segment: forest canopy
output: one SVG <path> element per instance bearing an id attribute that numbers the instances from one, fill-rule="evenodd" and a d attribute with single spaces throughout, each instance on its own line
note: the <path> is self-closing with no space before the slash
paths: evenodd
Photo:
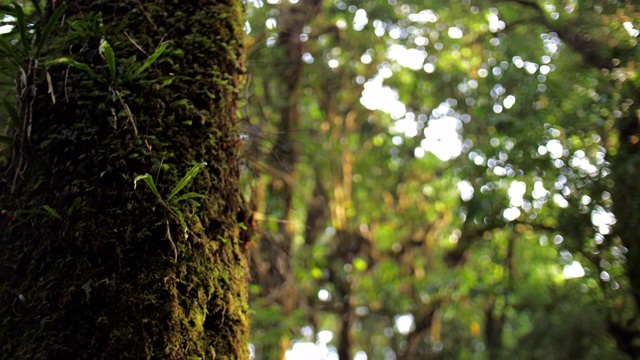
<path id="1" fill-rule="evenodd" d="M 254 312 L 252 350 L 255 359 L 308 359 L 362 359 L 639 358 L 638 321 L 640 273 L 633 264 L 640 259 L 638 236 L 639 102 L 637 63 L 640 10 L 633 1 L 474 0 L 440 1 L 247 0 L 247 39 L 249 76 L 244 97 L 245 181 L 258 234 L 252 245 L 251 306 Z"/>

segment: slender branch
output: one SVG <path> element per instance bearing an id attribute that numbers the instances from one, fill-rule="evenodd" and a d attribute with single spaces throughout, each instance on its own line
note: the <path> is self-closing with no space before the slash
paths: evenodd
<path id="1" fill-rule="evenodd" d="M 502 0 L 496 2 L 501 3 L 506 3 L 511 2 L 516 3 L 525 7 L 531 8 L 532 9 L 540 13 L 540 14 L 544 14 L 544 10 L 540 7 L 539 3 L 522 0 Z"/>

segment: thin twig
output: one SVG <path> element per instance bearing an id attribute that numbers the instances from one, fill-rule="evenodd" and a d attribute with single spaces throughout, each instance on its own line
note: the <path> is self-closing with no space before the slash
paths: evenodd
<path id="1" fill-rule="evenodd" d="M 125 30 L 124 34 L 133 45 L 139 50 L 147 56 L 149 56 L 149 54 L 133 39 Z"/>

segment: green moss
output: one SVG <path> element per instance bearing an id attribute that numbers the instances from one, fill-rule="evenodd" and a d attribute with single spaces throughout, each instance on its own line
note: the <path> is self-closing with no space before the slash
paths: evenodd
<path id="1" fill-rule="evenodd" d="M 106 79 L 110 69 L 98 53 L 99 40 L 105 36 L 115 52 L 118 70 L 147 58 L 124 34 L 124 30 L 147 52 L 153 51 L 161 40 L 172 41 L 169 50 L 137 80 L 129 83 L 116 82 L 118 89 L 91 79 L 81 71 L 59 67 L 49 69 L 57 99 L 66 99 L 52 104 L 43 72 L 34 73 L 31 80 L 38 91 L 34 102 L 32 143 L 46 145 L 32 148 L 25 156 L 29 166 L 23 171 L 14 192 L 0 195 L 0 203 L 10 211 L 41 208 L 44 204 L 63 212 L 80 199 L 81 210 L 60 219 L 14 211 L 16 218 L 0 217 L 2 260 L 7 265 L 0 271 L 1 299 L 0 351 L 4 358 L 195 358 L 248 359 L 247 339 L 249 322 L 246 301 L 246 260 L 237 224 L 244 207 L 239 194 L 237 148 L 225 145 L 235 139 L 236 94 L 240 85 L 237 74 L 243 70 L 241 46 L 231 45 L 243 36 L 242 1 L 193 6 L 188 2 L 147 1 L 133 11 L 125 2 L 76 2 L 69 5 L 67 20 L 84 26 L 82 31 L 63 28 L 46 53 L 49 58 L 68 56 L 89 66 Z M 149 191 L 133 190 L 133 178 L 146 172 L 153 174 L 159 190 L 165 196 L 192 164 L 205 161 L 210 164 L 194 180 L 189 190 L 208 195 L 199 207 L 189 202 L 180 203 L 192 233 L 183 237 L 180 225 Z M 121 103 L 113 100 L 114 89 L 133 114 L 138 136 Z M 176 108 L 176 102 L 184 101 L 189 106 Z M 210 15 L 219 13 L 229 14 L 219 19 Z M 123 31 L 116 29 L 124 22 Z"/>

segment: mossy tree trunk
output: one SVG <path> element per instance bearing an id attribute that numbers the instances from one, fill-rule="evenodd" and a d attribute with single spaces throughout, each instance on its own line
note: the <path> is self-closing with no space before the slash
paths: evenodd
<path id="1" fill-rule="evenodd" d="M 213 1 L 85 1 L 71 1 L 64 15 L 66 23 L 57 28 L 37 62 L 25 59 L 23 80 L 19 84 L 21 124 L 16 127 L 12 162 L 1 172 L 0 263 L 0 351 L 5 359 L 193 358 L 248 359 L 248 317 L 246 291 L 245 227 L 241 223 L 247 216 L 239 190 L 238 137 L 235 131 L 236 103 L 244 65 L 242 53 L 243 9 L 241 0 Z M 207 163 L 182 192 L 169 201 L 170 192 L 196 163 Z M 96 74 L 63 64 L 44 66 L 45 61 L 63 57 L 87 64 Z M 138 76 L 131 76 L 164 41 L 168 49 Z M 156 197 L 142 179 L 134 190 L 134 178 L 149 172 L 161 196 Z M 111 73 L 107 54 L 102 40 L 106 40 L 115 53 L 115 77 Z M 175 201 L 180 195 L 192 192 L 206 196 Z M 62 1 L 49 1 L 50 14 Z M 186 221 L 186 233 L 179 219 L 180 212 Z"/>

